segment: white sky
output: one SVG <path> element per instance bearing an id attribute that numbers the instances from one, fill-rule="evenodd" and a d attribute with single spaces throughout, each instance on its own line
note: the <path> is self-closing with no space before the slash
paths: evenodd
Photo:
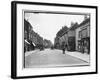
<path id="1" fill-rule="evenodd" d="M 25 13 L 25 19 L 27 20 L 28 18 L 28 20 L 33 27 L 33 30 L 39 34 L 39 35 L 45 39 L 51 40 L 53 44 L 54 42 L 54 38 L 56 37 L 56 33 L 63 27 L 61 26 L 67 25 L 65 26 L 70 27 L 71 23 L 72 22 L 76 22 L 81 23 L 84 19 L 84 15 L 71 15 L 65 14 L 67 15 L 63 14 L 53 14 L 39 13 L 40 14 L 32 13 Z"/>

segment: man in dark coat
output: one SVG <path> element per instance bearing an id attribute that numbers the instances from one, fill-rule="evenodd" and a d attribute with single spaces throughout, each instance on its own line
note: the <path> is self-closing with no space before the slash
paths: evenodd
<path id="1" fill-rule="evenodd" d="M 62 43 L 62 49 L 64 55 L 65 53 L 65 42 Z"/>

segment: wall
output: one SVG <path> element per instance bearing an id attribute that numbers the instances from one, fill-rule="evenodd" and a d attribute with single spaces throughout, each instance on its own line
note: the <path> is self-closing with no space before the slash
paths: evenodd
<path id="1" fill-rule="evenodd" d="M 72 37 L 75 36 L 75 31 L 74 30 L 70 30 L 69 32 L 68 30 L 68 37 Z"/>
<path id="2" fill-rule="evenodd" d="M 76 43 L 76 50 L 78 50 L 78 40 L 80 40 L 79 35 L 79 31 L 81 31 L 80 27 L 75 30 L 76 34 L 76 41 L 75 39 Z"/>
<path id="3" fill-rule="evenodd" d="M 11 65 L 10 67 L 11 63 L 11 10 L 10 12 L 11 6 L 11 0 L 1 0 L 0 3 L 0 29 L 1 27 L 0 32 L 0 38 L 1 36 L 0 41 L 0 80 L 11 80 L 10 75 Z M 100 80 L 100 73 L 99 74 L 83 75 L 71 76 L 55 77 L 41 78 L 29 79 L 22 79 L 25 80 Z M 100 0 L 32 0 L 30 1 L 45 2 L 57 3 L 72 4 L 77 4 L 90 5 L 88 4 L 93 5 L 98 5 L 99 7 L 99 9 L 100 9 Z M 99 72 L 100 70 L 100 64 L 98 64 L 99 68 Z M 98 41 L 100 41 L 100 37 L 99 35 Z M 99 48 L 100 46 L 100 42 L 98 42 Z M 99 21 L 100 21 L 100 14 L 99 17 L 98 15 Z M 100 27 L 98 27 L 98 30 L 100 30 Z M 98 31 L 98 34 L 100 34 L 100 31 Z M 99 53 L 98 56 L 99 58 L 100 56 L 100 55 Z M 100 10 L 99 11 L 99 15 L 100 13 Z M 100 26 L 99 22 L 98 25 Z M 100 58 L 99 59 L 98 61 L 100 61 Z M 100 52 L 100 49 L 99 50 Z"/>

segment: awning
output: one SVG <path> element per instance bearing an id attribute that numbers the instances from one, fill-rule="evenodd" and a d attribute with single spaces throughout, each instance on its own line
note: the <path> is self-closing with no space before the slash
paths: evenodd
<path id="1" fill-rule="evenodd" d="M 29 44 L 31 44 L 26 40 L 24 41 Z"/>
<path id="2" fill-rule="evenodd" d="M 36 46 L 35 43 L 32 42 L 33 45 Z"/>
<path id="3" fill-rule="evenodd" d="M 26 40 L 24 41 L 29 44 L 31 44 Z M 36 46 L 35 43 L 32 42 L 33 45 Z"/>

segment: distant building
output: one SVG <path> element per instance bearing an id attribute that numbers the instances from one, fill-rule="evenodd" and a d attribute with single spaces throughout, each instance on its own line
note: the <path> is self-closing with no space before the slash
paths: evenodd
<path id="1" fill-rule="evenodd" d="M 68 39 L 68 34 L 67 36 L 68 27 L 67 26 L 63 26 L 65 27 L 61 27 L 63 28 L 61 29 L 57 32 L 56 37 L 54 43 L 55 48 L 61 49 L 62 47 L 62 43 L 66 43 L 64 44 L 67 45 L 68 41 L 67 43 Z M 67 48 L 68 47 L 66 47 L 66 48 Z"/>
<path id="2" fill-rule="evenodd" d="M 47 48 L 51 48 L 53 44 L 52 43 L 50 40 L 44 39 L 43 44 L 44 47 Z"/>
<path id="3" fill-rule="evenodd" d="M 54 40 L 54 48 L 59 49 L 60 48 L 59 37 L 57 35 Z"/>
<path id="4" fill-rule="evenodd" d="M 36 46 L 38 47 L 36 48 L 40 48 L 38 49 L 43 48 L 43 38 L 38 34 L 36 35 L 37 41 Z"/>
<path id="5" fill-rule="evenodd" d="M 67 49 L 68 41 L 68 29 L 64 32 L 66 33 L 63 33 L 59 40 L 60 46 L 64 45 L 63 44 L 63 42 L 66 46 L 66 50 Z"/>
<path id="6" fill-rule="evenodd" d="M 85 18 L 85 20 L 81 23 L 80 24 L 76 30 L 76 50 L 81 52 L 84 53 L 90 53 L 90 18 Z"/>

